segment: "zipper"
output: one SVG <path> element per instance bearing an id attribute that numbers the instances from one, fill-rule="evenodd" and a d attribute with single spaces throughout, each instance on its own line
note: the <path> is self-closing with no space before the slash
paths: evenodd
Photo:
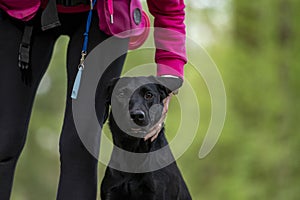
<path id="1" fill-rule="evenodd" d="M 107 3 L 110 16 L 110 23 L 113 24 L 114 23 L 114 19 L 113 15 L 114 13 L 113 0 L 107 0 Z"/>

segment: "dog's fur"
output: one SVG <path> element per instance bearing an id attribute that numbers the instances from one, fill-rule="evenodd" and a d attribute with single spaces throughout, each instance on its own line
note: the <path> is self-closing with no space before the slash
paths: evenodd
<path id="1" fill-rule="evenodd" d="M 132 173 L 120 171 L 112 168 L 108 166 L 105 173 L 101 186 L 101 199 L 104 200 L 190 200 L 191 196 L 175 161 L 170 164 L 158 170 L 144 173 Z M 168 144 L 163 127 L 155 141 L 151 142 L 150 140 L 146 141 L 140 137 L 135 137 L 126 133 L 119 128 L 111 111 L 109 118 L 109 125 L 112 133 L 114 145 L 124 150 L 136 153 L 147 153 L 155 151 L 164 147 Z M 163 99 L 167 96 L 170 91 L 164 87 L 158 84 L 151 83 L 140 87 L 133 94 L 130 98 L 129 107 L 130 112 L 139 109 L 145 113 L 145 118 L 141 121 L 135 121 L 135 123 L 139 123 L 139 126 L 144 127 L 151 126 L 151 119 L 149 112 L 149 108 L 154 104 L 159 104 L 163 107 Z M 150 99 L 145 99 L 145 92 L 151 92 L 154 96 Z M 128 78 L 130 83 L 124 87 L 130 88 L 129 84 L 137 80 L 136 78 Z M 112 154 L 112 158 L 117 155 Z M 160 118 L 159 114 L 156 118 Z M 118 160 L 114 160 L 114 162 L 118 162 Z"/>

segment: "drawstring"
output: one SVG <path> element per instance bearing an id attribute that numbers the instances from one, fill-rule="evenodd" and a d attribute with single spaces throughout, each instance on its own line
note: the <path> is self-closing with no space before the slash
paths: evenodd
<path id="1" fill-rule="evenodd" d="M 71 96 L 72 99 L 77 99 L 79 89 L 81 80 L 82 73 L 84 69 L 84 61 L 87 54 L 88 40 L 88 36 L 90 28 L 92 17 L 93 9 L 96 3 L 96 0 L 90 0 L 90 9 L 87 20 L 85 33 L 83 34 L 84 36 L 84 41 L 82 49 L 80 62 L 78 66 L 78 70 L 73 87 L 72 93 Z"/>
<path id="2" fill-rule="evenodd" d="M 108 8 L 110 16 L 110 21 L 112 25 L 114 22 L 113 13 L 114 15 L 113 1 L 114 0 L 108 0 Z"/>

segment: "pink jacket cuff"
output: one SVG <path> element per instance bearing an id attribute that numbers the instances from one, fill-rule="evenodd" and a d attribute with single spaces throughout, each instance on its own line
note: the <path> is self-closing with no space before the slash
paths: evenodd
<path id="1" fill-rule="evenodd" d="M 183 61 L 179 59 L 163 59 L 165 60 L 160 60 L 160 61 L 157 65 L 157 74 L 158 76 L 167 75 L 171 75 L 179 77 L 182 79 L 184 78 L 184 69 L 185 61 Z"/>

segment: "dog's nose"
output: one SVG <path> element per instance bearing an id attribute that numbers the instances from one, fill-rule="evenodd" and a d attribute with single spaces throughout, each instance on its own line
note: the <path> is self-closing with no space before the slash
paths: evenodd
<path id="1" fill-rule="evenodd" d="M 138 125 L 144 121 L 145 119 L 145 113 L 141 110 L 133 110 L 135 111 L 131 111 L 130 114 L 130 115 L 134 122 L 138 124 Z"/>

